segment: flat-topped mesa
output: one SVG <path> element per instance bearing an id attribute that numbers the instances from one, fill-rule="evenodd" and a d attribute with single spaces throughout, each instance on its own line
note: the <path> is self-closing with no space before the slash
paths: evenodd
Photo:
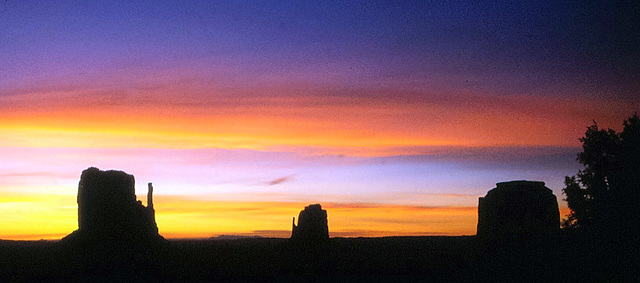
<path id="1" fill-rule="evenodd" d="M 514 235 L 538 235 L 555 233 L 559 231 L 560 218 L 557 199 L 550 189 L 546 187 L 544 182 L 534 181 L 513 181 L 497 183 L 494 189 L 489 190 L 486 197 L 479 197 L 477 236 L 496 237 Z"/>
<path id="2" fill-rule="evenodd" d="M 295 224 L 295 217 L 293 218 L 291 239 L 298 241 L 321 242 L 329 239 L 328 226 L 327 214 L 326 210 L 323 210 L 320 204 L 313 204 L 306 207 L 299 214 L 298 221 L 298 225 Z"/>
<path id="3" fill-rule="evenodd" d="M 152 198 L 152 186 L 149 182 L 149 190 L 146 208 L 141 202 L 136 200 L 135 189 L 135 180 L 133 176 L 121 171 L 102 171 L 94 166 L 83 171 L 79 182 L 77 199 L 78 207 L 78 229 L 65 238 L 89 240 L 103 240 L 107 239 L 122 240 L 149 241 L 162 239 L 158 232 Z"/>

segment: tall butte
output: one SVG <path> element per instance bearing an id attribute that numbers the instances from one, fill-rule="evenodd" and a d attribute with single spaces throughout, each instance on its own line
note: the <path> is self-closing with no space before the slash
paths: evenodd
<path id="1" fill-rule="evenodd" d="M 298 221 L 298 225 L 295 224 L 295 217 L 293 218 L 291 239 L 294 241 L 311 242 L 324 242 L 329 239 L 327 211 L 323 209 L 320 204 L 311 204 L 299 213 Z"/>
<path id="2" fill-rule="evenodd" d="M 135 197 L 135 181 L 134 176 L 121 171 L 110 170 L 102 171 L 94 166 L 83 171 L 79 182 L 77 199 L 78 207 L 78 229 L 63 239 L 63 241 L 89 241 L 152 242 L 164 239 L 158 233 L 152 197 L 153 189 L 152 184 L 148 183 L 147 208 Z"/>

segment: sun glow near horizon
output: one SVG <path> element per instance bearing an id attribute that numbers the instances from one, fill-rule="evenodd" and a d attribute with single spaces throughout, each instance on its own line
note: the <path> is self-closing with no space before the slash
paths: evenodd
<path id="1" fill-rule="evenodd" d="M 159 195 L 154 198 L 154 206 L 156 210 L 156 219 L 160 234 L 169 239 L 186 238 L 209 238 L 221 235 L 252 236 L 288 238 L 291 232 L 291 219 L 298 216 L 299 211 L 310 202 L 261 202 L 219 201 L 179 196 L 167 196 Z M 474 235 L 476 231 L 477 217 L 477 207 L 435 207 L 356 203 L 323 203 L 323 208 L 328 211 L 330 237 L 372 237 L 395 236 L 449 236 Z M 0 210 L 4 223 L 0 239 L 11 240 L 53 240 L 60 239 L 77 229 L 77 206 L 75 202 L 75 195 L 3 194 Z M 568 213 L 568 208 L 562 208 L 561 215 Z M 144 195 L 137 198 L 144 199 Z"/>
<path id="2" fill-rule="evenodd" d="M 291 232 L 291 219 L 298 216 L 298 212 L 309 203 L 297 202 L 262 202 L 214 201 L 178 196 L 168 196 L 158 195 L 153 199 L 160 234 L 168 238 L 206 238 L 224 235 L 275 237 L 288 237 Z M 426 235 L 470 235 L 475 233 L 476 207 L 429 207 L 374 204 L 342 204 L 324 203 L 323 207 L 329 211 L 330 234 L 332 237 Z M 0 212 L 3 216 L 3 227 L 0 239 L 16 240 L 60 239 L 77 229 L 77 208 L 74 195 L 16 194 L 3 194 L 0 206 Z M 375 223 L 375 229 L 371 229 L 371 223 Z M 441 223 L 453 223 L 445 226 Z M 396 221 L 400 218 L 405 221 Z"/>

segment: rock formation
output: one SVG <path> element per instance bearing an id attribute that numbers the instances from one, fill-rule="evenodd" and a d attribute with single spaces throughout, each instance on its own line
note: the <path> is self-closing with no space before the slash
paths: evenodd
<path id="1" fill-rule="evenodd" d="M 318 242 L 329 240 L 327 214 L 326 210 L 323 210 L 320 204 L 313 204 L 306 207 L 299 214 L 298 221 L 298 225 L 295 224 L 295 217 L 293 218 L 292 229 L 292 233 L 291 240 L 301 241 Z"/>
<path id="2" fill-rule="evenodd" d="M 513 181 L 497 183 L 495 188 L 489 191 L 486 196 L 479 198 L 477 236 L 498 237 L 512 235 L 536 235 L 554 233 L 559 231 L 560 219 L 557 199 L 550 189 L 546 187 L 544 182 L 532 181 Z"/>
<path id="3" fill-rule="evenodd" d="M 109 240 L 135 242 L 149 242 L 162 239 L 158 232 L 152 198 L 153 187 L 151 183 L 148 184 L 148 194 L 147 207 L 143 206 L 141 202 L 136 200 L 135 189 L 135 180 L 133 176 L 121 171 L 102 171 L 94 167 L 83 170 L 79 184 L 77 198 L 78 208 L 78 230 L 67 236 L 64 240 L 102 241 Z"/>

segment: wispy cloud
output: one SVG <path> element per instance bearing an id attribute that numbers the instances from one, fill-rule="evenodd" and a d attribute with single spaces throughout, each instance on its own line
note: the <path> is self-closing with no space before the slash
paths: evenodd
<path id="1" fill-rule="evenodd" d="M 414 163 L 437 162 L 453 162 L 464 165 L 486 169 L 491 168 L 509 168 L 513 169 L 518 168 L 536 168 L 557 169 L 578 168 L 577 153 L 582 150 L 578 147 L 556 146 L 504 146 L 482 147 L 454 146 L 437 146 L 435 147 L 418 147 L 403 149 L 409 152 L 414 152 L 414 154 L 407 154 L 393 156 L 377 157 L 367 160 L 367 162 L 401 162 Z"/>
<path id="2" fill-rule="evenodd" d="M 293 176 L 284 176 L 286 177 L 282 177 L 274 179 L 268 182 L 267 183 L 268 186 L 278 185 L 279 184 L 293 180 Z"/>

